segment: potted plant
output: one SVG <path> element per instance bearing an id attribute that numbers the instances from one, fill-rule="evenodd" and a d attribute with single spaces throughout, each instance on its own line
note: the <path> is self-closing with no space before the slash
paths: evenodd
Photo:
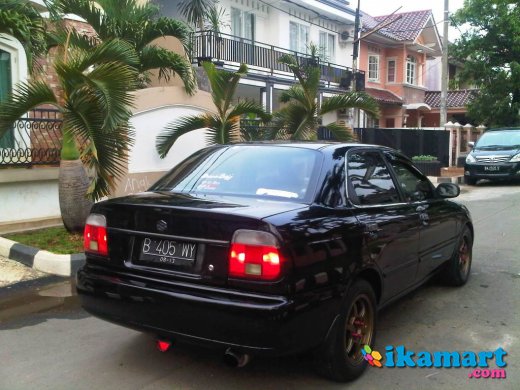
<path id="1" fill-rule="evenodd" d="M 425 175 L 430 176 L 440 176 L 441 168 L 441 162 L 437 160 L 437 157 L 430 155 L 418 155 L 411 158 L 416 167 L 420 169 Z"/>

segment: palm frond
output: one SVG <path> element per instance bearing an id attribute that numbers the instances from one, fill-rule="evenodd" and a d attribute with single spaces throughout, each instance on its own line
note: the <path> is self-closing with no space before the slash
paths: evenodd
<path id="1" fill-rule="evenodd" d="M 242 141 L 240 127 L 240 121 L 238 117 L 234 118 L 224 121 L 217 117 L 213 117 L 213 123 L 207 128 L 206 133 L 206 141 L 207 145 L 222 144 L 227 144 L 234 143 Z"/>
<path id="2" fill-rule="evenodd" d="M 240 117 L 247 114 L 254 114 L 258 116 L 265 124 L 271 120 L 271 115 L 266 112 L 262 105 L 259 104 L 254 101 L 248 101 L 242 101 L 238 103 L 232 107 L 228 114 L 228 118 L 233 118 Z"/>
<path id="3" fill-rule="evenodd" d="M 78 31 L 74 29 L 64 28 L 58 24 L 56 24 L 56 29 L 52 31 L 47 31 L 47 45 L 49 48 L 62 46 L 63 47 L 68 43 L 69 47 L 77 48 L 82 50 L 87 51 L 94 49 L 100 42 L 97 37 L 79 33 Z"/>
<path id="4" fill-rule="evenodd" d="M 112 38 L 109 32 L 106 13 L 93 1 L 87 0 L 55 0 L 47 4 L 52 16 L 54 14 L 56 19 L 62 19 L 62 16 L 66 14 L 74 14 L 82 17 L 95 31 L 101 40 Z"/>
<path id="5" fill-rule="evenodd" d="M 317 121 L 313 118 L 305 118 L 301 120 L 298 126 L 292 134 L 291 136 L 291 140 L 312 140 L 316 138 L 317 132 Z"/>
<path id="6" fill-rule="evenodd" d="M 13 123 L 33 108 L 45 104 L 51 104 L 61 109 L 58 103 L 55 95 L 53 91 L 46 83 L 34 80 L 27 83 L 22 83 L 17 85 L 12 94 L 8 96 L 6 100 L 0 102 L 0 139 L 4 133 L 12 128 Z"/>
<path id="7" fill-rule="evenodd" d="M 331 123 L 325 126 L 334 136 L 336 140 L 343 142 L 351 142 L 356 141 L 356 137 L 354 135 L 347 127 L 339 125 L 340 124 L 335 123 Z"/>
<path id="8" fill-rule="evenodd" d="M 289 104 L 274 114 L 272 123 L 275 130 L 275 139 L 280 139 L 281 134 L 287 137 L 281 139 L 288 139 L 292 137 L 304 123 L 312 122 L 314 118 L 304 106 L 296 104 Z"/>
<path id="9" fill-rule="evenodd" d="M 199 129 L 212 127 L 214 123 L 214 118 L 208 114 L 203 115 L 194 115 L 180 118 L 179 120 L 169 123 L 157 137 L 156 142 L 156 148 L 161 158 L 164 158 L 178 138 L 185 134 Z"/>
<path id="10" fill-rule="evenodd" d="M 80 70 L 86 71 L 91 67 L 104 63 L 113 62 L 120 62 L 129 66 L 136 68 L 139 66 L 139 57 L 133 46 L 129 42 L 116 38 L 101 43 L 91 50 L 87 51 L 73 52 L 72 57 L 70 61 L 74 66 Z"/>
<path id="11" fill-rule="evenodd" d="M 85 76 L 84 83 L 88 85 L 89 91 L 98 100 L 101 107 L 103 107 L 105 118 L 103 125 L 103 129 L 114 129 L 129 121 L 131 114 L 129 108 L 133 106 L 134 100 L 134 96 L 129 93 L 129 89 L 133 89 L 132 86 L 135 81 L 137 72 L 131 67 L 116 62 L 114 63 L 105 63 L 95 67 L 89 74 Z M 72 94 L 69 98 L 75 98 Z"/>
<path id="12" fill-rule="evenodd" d="M 185 50 L 188 48 L 190 39 L 190 30 L 185 24 L 177 20 L 164 17 L 162 17 L 150 23 L 148 23 L 144 26 L 141 34 L 140 41 L 137 46 L 138 49 L 142 49 L 154 40 L 158 38 L 171 36 L 178 39 L 182 43 Z"/>
<path id="13" fill-rule="evenodd" d="M 318 96 L 321 79 L 321 69 L 316 66 L 306 66 L 305 69 L 304 81 L 302 85 L 304 90 L 306 93 L 308 99 L 313 101 Z"/>
<path id="14" fill-rule="evenodd" d="M 46 35 L 45 22 L 39 13 L 29 0 L 0 0 L 0 32 L 12 36 L 21 42 L 24 47 L 28 63 L 29 69 L 33 71 L 34 58 L 44 54 L 46 50 Z"/>
<path id="15" fill-rule="evenodd" d="M 212 90 L 212 95 L 213 101 L 221 117 L 225 117 L 229 108 L 239 82 L 240 78 L 247 74 L 247 67 L 245 64 L 241 64 L 238 70 L 234 72 L 230 72 L 223 70 L 217 69 L 213 63 L 209 62 L 204 62 L 203 65 L 205 71 L 208 77 Z"/>
<path id="16" fill-rule="evenodd" d="M 96 200 L 109 194 L 114 184 L 114 179 L 123 175 L 128 152 L 134 140 L 134 133 L 126 121 L 110 129 L 102 127 L 105 122 L 105 115 L 100 105 L 100 101 L 92 98 L 92 94 L 86 93 L 81 94 L 80 89 L 78 95 L 66 102 L 66 110 L 64 114 L 64 126 L 79 139 L 87 142 L 83 149 L 83 159 L 94 175 L 94 179 L 89 189 L 88 194 L 92 199 Z"/>
<path id="17" fill-rule="evenodd" d="M 194 76 L 191 64 L 186 57 L 182 56 L 179 54 L 153 45 L 149 45 L 142 50 L 140 55 L 141 59 L 141 72 L 145 72 L 154 69 L 159 69 L 159 79 L 163 78 L 168 81 L 172 75 L 178 75 L 183 82 L 186 92 L 191 95 L 195 92 L 197 86 L 195 76 Z"/>
<path id="18" fill-rule="evenodd" d="M 379 106 L 376 100 L 364 92 L 348 92 L 341 95 L 337 95 L 326 99 L 322 103 L 320 111 L 321 115 L 338 110 L 343 109 L 355 108 L 363 110 L 369 115 L 375 117 L 379 116 Z"/>
<path id="19" fill-rule="evenodd" d="M 211 7 L 214 2 L 213 0 L 184 0 L 179 3 L 179 11 L 184 17 L 186 21 L 194 26 L 199 27 L 202 25 L 204 19 Z"/>
<path id="20" fill-rule="evenodd" d="M 229 23 L 226 22 L 226 19 L 229 19 L 228 13 L 227 13 L 225 8 L 217 6 L 217 4 L 213 4 L 208 11 L 206 15 L 206 22 L 205 29 L 215 32 L 219 34 L 223 28 L 229 27 Z"/>
<path id="21" fill-rule="evenodd" d="M 279 63 L 286 65 L 299 81 L 300 85 L 305 85 L 305 79 L 302 68 L 299 65 L 297 60 L 294 56 L 287 54 L 283 54 L 278 60 Z"/>
<path id="22" fill-rule="evenodd" d="M 307 95 L 304 90 L 300 84 L 292 85 L 289 90 L 285 90 L 281 93 L 280 98 L 280 102 L 287 103 L 294 100 L 298 102 L 304 106 L 308 106 L 309 104 Z"/>

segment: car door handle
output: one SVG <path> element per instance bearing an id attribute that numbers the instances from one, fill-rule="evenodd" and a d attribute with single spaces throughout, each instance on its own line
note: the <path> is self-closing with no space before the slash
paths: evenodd
<path id="1" fill-rule="evenodd" d="M 423 205 L 419 205 L 416 209 L 416 211 L 421 213 L 426 211 L 428 207 L 428 206 Z"/>

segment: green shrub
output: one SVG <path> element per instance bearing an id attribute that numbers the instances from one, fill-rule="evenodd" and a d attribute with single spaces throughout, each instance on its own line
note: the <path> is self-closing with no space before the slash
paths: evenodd
<path id="1" fill-rule="evenodd" d="M 437 161 L 437 157 L 436 156 L 428 155 L 419 155 L 417 156 L 413 156 L 412 159 L 414 161 Z"/>

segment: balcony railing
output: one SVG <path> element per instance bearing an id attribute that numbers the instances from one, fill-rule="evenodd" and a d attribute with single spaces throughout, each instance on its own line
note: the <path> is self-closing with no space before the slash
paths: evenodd
<path id="1" fill-rule="evenodd" d="M 4 134 L 0 140 L 0 167 L 11 166 L 54 165 L 59 164 L 61 147 L 61 129 L 62 121 L 59 116 L 59 111 L 46 109 L 36 109 L 29 112 L 27 116 L 16 121 L 11 130 Z"/>
<path id="2" fill-rule="evenodd" d="M 346 90 L 351 89 L 352 81 L 356 82 L 356 90 L 364 90 L 365 78 L 365 72 L 359 70 L 354 74 L 351 68 L 323 61 L 308 54 L 296 52 L 282 48 L 226 34 L 209 31 L 194 32 L 192 43 L 192 63 L 199 63 L 205 60 L 209 60 L 226 67 L 237 67 L 242 63 L 247 64 L 250 72 L 288 79 L 293 77 L 292 73 L 286 65 L 279 62 L 280 57 L 287 54 L 292 55 L 296 58 L 299 64 L 315 63 L 321 69 L 321 78 L 327 87 L 334 87 Z"/>

